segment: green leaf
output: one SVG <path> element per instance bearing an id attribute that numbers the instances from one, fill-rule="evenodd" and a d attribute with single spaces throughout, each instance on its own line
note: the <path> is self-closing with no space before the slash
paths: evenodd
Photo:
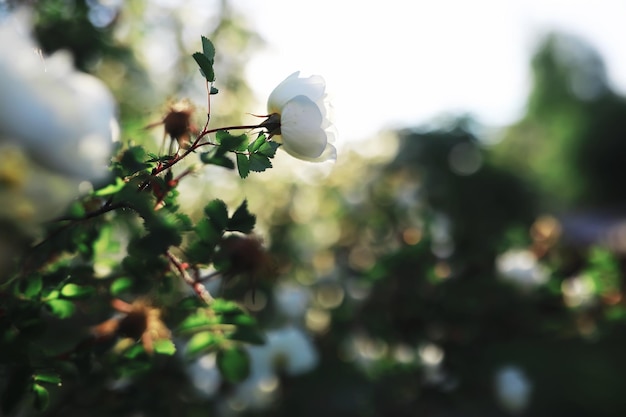
<path id="1" fill-rule="evenodd" d="M 262 172 L 267 169 L 273 167 L 268 157 L 264 155 L 258 154 L 260 153 L 250 154 L 250 170 L 256 172 Z"/>
<path id="2" fill-rule="evenodd" d="M 33 384 L 32 389 L 35 396 L 34 402 L 34 406 L 38 411 L 42 411 L 48 406 L 49 400 L 49 393 L 46 388 L 39 384 Z"/>
<path id="3" fill-rule="evenodd" d="M 33 275 L 22 279 L 17 282 L 16 288 L 17 292 L 27 298 L 31 298 L 36 296 L 41 292 L 43 285 L 42 277 L 39 275 Z"/>
<path id="4" fill-rule="evenodd" d="M 214 245 L 218 243 L 222 235 L 223 231 L 223 227 L 220 222 L 220 224 L 216 224 L 211 220 L 206 218 L 199 221 L 196 226 L 195 229 L 197 235 L 201 241 L 210 245 Z"/>
<path id="5" fill-rule="evenodd" d="M 68 208 L 66 212 L 67 216 L 71 218 L 83 218 L 85 215 L 86 211 L 84 205 L 79 201 L 74 201 Z"/>
<path id="6" fill-rule="evenodd" d="M 224 150 L 223 152 L 230 151 L 243 151 L 247 149 L 248 143 L 247 145 L 248 139 L 247 134 L 243 134 L 235 136 L 231 134 L 225 130 L 221 130 L 216 133 L 216 140 L 220 143 L 220 148 Z"/>
<path id="7" fill-rule="evenodd" d="M 133 285 L 133 280 L 127 277 L 122 277 L 117 279 L 110 285 L 110 291 L 112 295 L 117 296 L 131 289 Z"/>
<path id="8" fill-rule="evenodd" d="M 204 211 L 214 227 L 220 232 L 226 229 L 229 222 L 228 217 L 228 210 L 226 204 L 222 200 L 218 199 L 214 199 L 205 206 Z"/>
<path id="9" fill-rule="evenodd" d="M 221 298 L 216 300 L 211 304 L 211 308 L 215 313 L 222 314 L 230 314 L 234 313 L 239 314 L 243 313 L 243 311 L 237 303 L 233 301 L 222 299 Z"/>
<path id="10" fill-rule="evenodd" d="M 176 352 L 176 347 L 172 340 L 166 339 L 155 340 L 153 346 L 155 353 L 171 356 Z"/>
<path id="11" fill-rule="evenodd" d="M 218 94 L 219 90 L 216 88 L 212 86 L 211 85 L 210 91 L 210 95 L 213 95 Z"/>
<path id="12" fill-rule="evenodd" d="M 86 298 L 92 295 L 95 291 L 94 287 L 88 286 L 81 286 L 73 283 L 69 283 L 64 285 L 60 292 L 63 297 L 70 298 Z"/>
<path id="13" fill-rule="evenodd" d="M 146 169 L 150 167 L 150 164 L 145 163 L 146 155 L 144 148 L 140 146 L 133 146 L 124 151 L 122 155 L 119 160 L 119 163 L 123 169 L 123 176 L 127 176 Z"/>
<path id="14" fill-rule="evenodd" d="M 100 197 L 107 196 L 114 194 L 121 190 L 124 186 L 125 182 L 119 177 L 115 179 L 115 183 L 111 184 L 108 185 L 100 189 L 95 191 L 93 194 Z"/>
<path id="15" fill-rule="evenodd" d="M 201 241 L 194 241 L 185 251 L 188 259 L 191 263 L 200 264 L 209 264 L 212 260 L 215 250 L 215 243 L 208 243 Z M 204 221 L 209 221 L 205 219 Z"/>
<path id="16" fill-rule="evenodd" d="M 74 314 L 76 308 L 73 302 L 67 300 L 59 299 L 47 300 L 46 303 L 52 314 L 62 319 L 69 318 Z"/>
<path id="17" fill-rule="evenodd" d="M 56 385 L 60 385 L 61 383 L 61 378 L 57 373 L 40 371 L 34 375 L 34 381 L 37 382 L 48 383 Z"/>
<path id="18" fill-rule="evenodd" d="M 214 151 L 203 153 L 200 156 L 201 161 L 208 165 L 212 165 L 221 166 L 230 169 L 234 169 L 235 165 L 233 161 L 225 155 L 221 154 L 218 155 L 218 153 Z"/>
<path id="19" fill-rule="evenodd" d="M 146 352 L 143 346 L 143 345 L 138 343 L 130 346 L 123 353 L 124 357 L 134 360 L 146 355 Z"/>
<path id="20" fill-rule="evenodd" d="M 233 348 L 219 351 L 216 359 L 218 368 L 221 372 L 224 379 L 232 383 L 237 383 L 242 381 L 250 374 L 250 360 L 248 354 L 241 347 L 235 347 Z"/>
<path id="21" fill-rule="evenodd" d="M 220 323 L 217 317 L 208 315 L 206 314 L 205 310 L 200 310 L 198 313 L 191 315 L 184 319 L 182 323 L 179 325 L 178 330 L 181 332 L 185 332 L 192 331 L 196 332 L 203 328 L 216 325 Z"/>
<path id="22" fill-rule="evenodd" d="M 190 338 L 187 344 L 186 350 L 186 354 L 190 356 L 194 356 L 207 351 L 213 347 L 218 343 L 218 339 L 216 337 L 213 332 L 207 331 L 197 333 Z"/>
<path id="23" fill-rule="evenodd" d="M 212 63 L 214 63 L 215 52 L 215 48 L 213 44 L 209 39 L 204 36 L 201 36 L 203 53 L 211 62 Z"/>
<path id="24" fill-rule="evenodd" d="M 258 149 L 258 153 L 268 157 L 268 158 L 272 158 L 274 157 L 277 150 L 281 145 L 280 144 L 273 141 L 264 141 L 264 142 Z"/>
<path id="25" fill-rule="evenodd" d="M 251 327 L 256 326 L 257 322 L 255 318 L 242 312 L 241 313 L 243 314 L 221 316 L 220 321 L 221 324 L 231 324 L 241 326 L 246 326 Z"/>
<path id="26" fill-rule="evenodd" d="M 249 166 L 250 166 L 248 158 L 245 154 L 238 153 L 236 156 L 237 162 L 238 172 L 241 178 L 246 178 L 249 174 L 250 170 Z"/>
<path id="27" fill-rule="evenodd" d="M 254 153 L 258 151 L 261 146 L 266 142 L 266 137 L 264 134 L 260 134 L 257 138 L 257 139 L 250 143 L 248 147 L 248 151 L 251 153 Z"/>
<path id="28" fill-rule="evenodd" d="M 205 54 L 199 52 L 195 52 L 192 56 L 197 63 L 200 68 L 201 73 L 205 78 L 209 82 L 215 82 L 215 77 L 213 68 L 213 64 Z"/>
<path id="29" fill-rule="evenodd" d="M 237 231 L 245 234 L 250 233 L 253 229 L 256 221 L 256 217 L 248 211 L 247 200 L 244 200 L 240 206 L 236 210 L 233 215 L 228 222 L 227 226 L 227 230 L 232 231 Z"/>

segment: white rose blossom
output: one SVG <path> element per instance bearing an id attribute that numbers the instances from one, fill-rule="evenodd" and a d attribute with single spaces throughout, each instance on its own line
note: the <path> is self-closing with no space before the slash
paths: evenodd
<path id="1" fill-rule="evenodd" d="M 27 15 L 18 14 L 0 24 L 0 92 L 0 136 L 3 142 L 12 142 L 26 150 L 40 165 L 62 174 L 88 180 L 96 179 L 105 175 L 112 149 L 115 126 L 115 103 L 111 94 L 105 85 L 95 77 L 75 70 L 68 52 L 58 52 L 49 57 L 43 57 L 29 34 Z"/>
<path id="2" fill-rule="evenodd" d="M 268 100 L 268 110 L 271 117 L 263 124 L 269 129 L 272 136 L 275 141 L 282 144 L 282 148 L 291 155 L 299 159 L 314 162 L 336 160 L 336 148 L 331 144 L 335 138 L 334 126 L 330 119 L 330 105 L 327 100 L 325 80 L 320 76 L 316 75 L 301 79 L 299 72 L 295 72 L 279 84 L 271 93 Z"/>
<path id="3" fill-rule="evenodd" d="M 0 148 L 5 156 L 12 158 L 0 168 L 0 198 L 7 202 L 0 210 L 0 217 L 26 223 L 46 220 L 58 215 L 79 192 L 80 182 L 99 179 L 105 177 L 117 130 L 115 115 L 116 107 L 112 95 L 103 83 L 95 77 L 76 71 L 67 52 L 58 52 L 49 57 L 44 57 L 31 37 L 29 15 L 21 12 L 4 18 L 0 24 Z"/>

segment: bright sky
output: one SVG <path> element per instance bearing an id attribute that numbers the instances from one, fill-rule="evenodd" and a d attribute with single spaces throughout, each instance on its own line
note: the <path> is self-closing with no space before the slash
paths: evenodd
<path id="1" fill-rule="evenodd" d="M 414 126 L 444 112 L 470 112 L 487 125 L 511 123 L 522 112 L 529 85 L 529 59 L 540 34 L 556 28 L 582 36 L 598 49 L 606 61 L 610 79 L 618 90 L 626 92 L 626 0 L 386 0 L 382 1 L 330 0 L 234 0 L 234 4 L 243 12 L 268 43 L 268 47 L 251 61 L 248 70 L 250 82 L 262 101 L 281 80 L 298 69 L 305 75 L 318 74 L 324 76 L 333 101 L 340 138 L 347 140 L 369 137 L 384 128 Z"/>

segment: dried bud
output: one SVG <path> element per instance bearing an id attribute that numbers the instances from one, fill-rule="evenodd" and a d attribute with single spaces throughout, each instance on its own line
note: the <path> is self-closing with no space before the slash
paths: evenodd
<path id="1" fill-rule="evenodd" d="M 172 141 L 176 140 L 181 148 L 188 147 L 191 141 L 191 133 L 198 133 L 196 128 L 191 121 L 191 117 L 195 109 L 191 103 L 187 100 L 181 100 L 171 105 L 166 114 L 160 122 L 149 125 L 147 128 L 151 128 L 163 123 L 165 135 L 170 137 Z"/>
<path id="2" fill-rule="evenodd" d="M 246 276 L 254 287 L 255 282 L 259 279 L 271 278 L 275 273 L 275 269 L 273 260 L 262 245 L 262 240 L 254 236 L 249 236 L 231 235 L 222 240 L 219 251 L 216 258 L 216 264 L 226 280 L 241 275 Z"/>
<path id="3" fill-rule="evenodd" d="M 170 331 L 161 319 L 161 310 L 151 306 L 144 300 L 135 300 L 131 305 L 119 299 L 115 299 L 112 303 L 113 307 L 120 312 L 126 314 L 125 316 L 110 319 L 94 327 L 93 332 L 98 339 L 105 340 L 112 338 L 116 336 L 136 340 L 141 340 L 146 352 L 153 353 L 153 345 L 156 340 L 169 339 L 171 335 Z"/>

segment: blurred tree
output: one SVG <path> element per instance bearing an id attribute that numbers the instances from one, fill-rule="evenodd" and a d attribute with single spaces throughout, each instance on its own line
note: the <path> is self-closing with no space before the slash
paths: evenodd
<path id="1" fill-rule="evenodd" d="M 583 41 L 572 36 L 561 34 L 551 34 L 541 45 L 532 62 L 534 82 L 528 105 L 527 113 L 518 124 L 512 126 L 502 142 L 495 148 L 501 162 L 534 182 L 543 196 L 543 205 L 547 208 L 621 206 L 626 202 L 626 190 L 622 183 L 626 170 L 623 160 L 626 150 L 626 100 L 611 91 L 603 61 L 596 51 Z"/>

